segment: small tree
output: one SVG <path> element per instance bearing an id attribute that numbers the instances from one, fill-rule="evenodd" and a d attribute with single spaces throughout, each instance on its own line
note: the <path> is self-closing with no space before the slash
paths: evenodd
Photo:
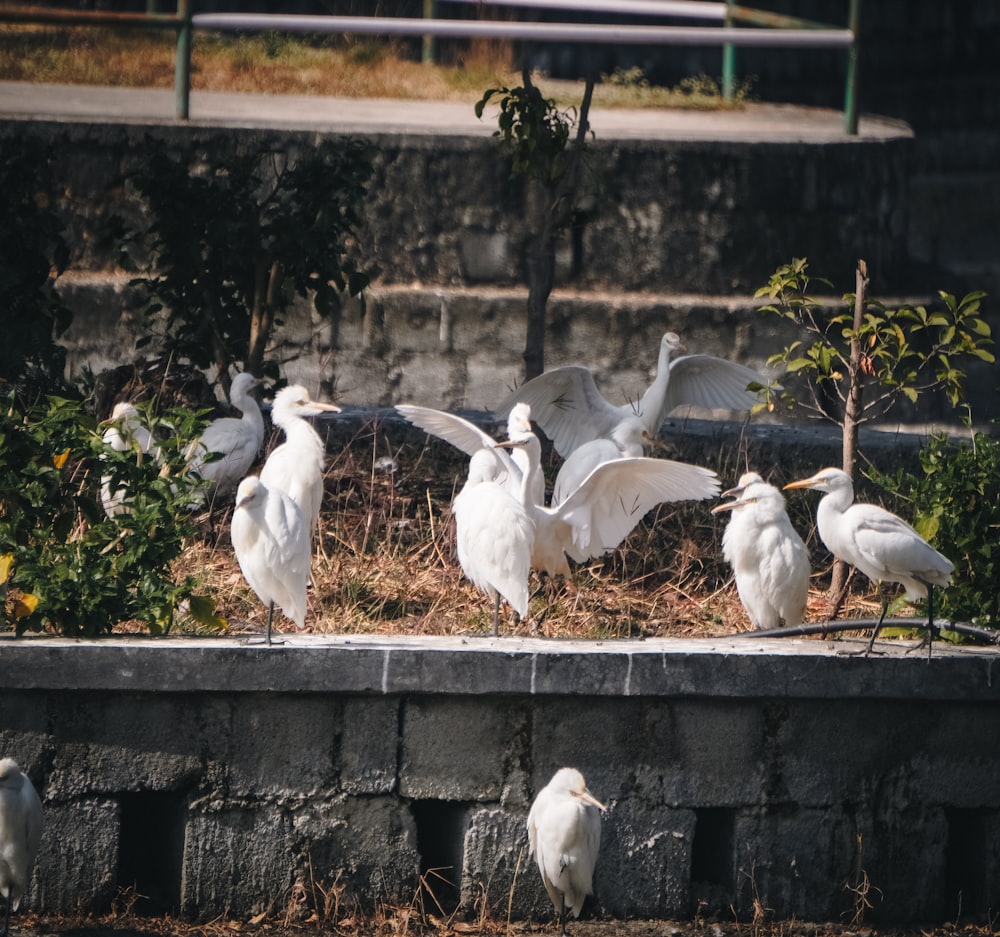
<path id="1" fill-rule="evenodd" d="M 553 99 L 545 99 L 531 80 L 530 71 L 525 68 L 522 72 L 523 87 L 488 89 L 475 106 L 475 114 L 481 119 L 486 106 L 493 97 L 499 98 L 498 130 L 494 134 L 511 160 L 511 178 L 524 178 L 526 184 L 525 211 L 530 234 L 525 256 L 528 286 L 526 343 L 523 355 L 526 381 L 544 371 L 545 335 L 547 302 L 555 283 L 557 240 L 579 214 L 589 127 L 588 116 L 595 80 L 588 78 L 578 116 L 558 109 Z M 576 134 L 571 146 L 570 141 L 575 124 Z"/>
<path id="2" fill-rule="evenodd" d="M 842 308 L 826 307 L 808 293 L 813 282 L 833 287 L 828 279 L 809 276 L 807 259 L 802 258 L 780 267 L 754 295 L 771 301 L 759 308 L 760 313 L 783 316 L 814 340 L 796 341 L 768 359 L 768 365 L 803 378 L 812 400 L 803 401 L 786 391 L 781 398 L 787 407 L 803 409 L 837 424 L 843 431 L 843 470 L 854 478 L 860 426 L 886 414 L 903 399 L 913 402 L 927 392 L 943 393 L 953 407 L 965 400 L 963 361 L 971 358 L 993 363 L 991 328 L 979 314 L 984 292 L 973 292 L 960 299 L 943 291 L 939 308 L 905 305 L 892 309 L 868 297 L 869 278 L 866 262 L 859 261 L 856 271 L 856 291 L 844 295 Z M 831 588 L 832 614 L 836 614 L 845 593 L 846 579 L 843 563 L 836 563 Z M 773 400 L 760 406 L 775 406 Z"/>
<path id="3" fill-rule="evenodd" d="M 266 349 L 280 316 L 295 295 L 312 295 L 317 311 L 326 316 L 337 306 L 337 294 L 346 290 L 353 295 L 365 288 L 371 279 L 348 257 L 348 245 L 361 222 L 360 207 L 372 169 L 367 142 L 353 139 L 345 142 L 327 140 L 305 155 L 271 148 L 224 158 L 197 159 L 193 152 L 174 157 L 160 144 L 148 143 L 132 180 L 149 207 L 149 228 L 128 233 L 126 250 L 135 256 L 148 252 L 150 273 L 136 282 L 145 286 L 152 298 L 146 312 L 152 317 L 167 312 L 165 349 L 203 369 L 213 365 L 225 376 L 236 361 L 256 376 L 263 376 Z"/>

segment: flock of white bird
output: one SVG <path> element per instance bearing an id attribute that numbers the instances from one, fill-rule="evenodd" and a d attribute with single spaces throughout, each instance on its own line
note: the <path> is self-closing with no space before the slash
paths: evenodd
<path id="1" fill-rule="evenodd" d="M 714 471 L 644 454 L 667 413 L 681 402 L 709 408 L 746 409 L 754 402 L 747 385 L 762 378 L 745 368 L 708 355 L 674 356 L 682 348 L 676 334 L 663 336 L 655 380 L 635 406 L 614 407 L 601 397 L 589 372 L 580 367 L 558 368 L 522 385 L 497 410 L 507 421 L 507 440 L 497 441 L 461 417 L 425 407 L 401 405 L 396 409 L 413 424 L 469 454 L 468 478 L 454 501 L 458 559 L 466 576 L 493 600 L 493 635 L 497 634 L 501 597 L 521 616 L 527 616 L 530 570 L 569 577 L 569 561 L 582 562 L 617 548 L 649 510 L 661 502 L 708 499 L 720 493 Z M 311 552 L 323 494 L 324 443 L 305 417 L 340 408 L 311 400 L 305 388 L 294 384 L 275 394 L 271 417 L 286 439 L 268 455 L 259 475 L 248 475 L 264 441 L 264 420 L 252 393 L 256 380 L 244 373 L 232 380 L 231 402 L 243 416 L 212 421 L 189 451 L 190 468 L 211 482 L 211 497 L 237 488 L 230 538 L 243 575 L 268 611 L 266 642 L 271 643 L 275 606 L 303 629 Z M 733 569 L 739 595 L 754 629 L 801 624 L 806 610 L 810 565 L 808 550 L 787 516 L 783 494 L 754 471 L 744 474 L 713 512 L 732 512 L 723 537 L 723 555 Z M 852 479 L 840 469 L 828 468 L 784 487 L 822 491 L 816 519 L 820 537 L 831 553 L 863 572 L 882 593 L 882 612 L 868 647 L 869 651 L 883 623 L 888 605 L 883 583 L 901 583 L 910 601 L 928 597 L 928 640 L 933 634 L 933 589 L 949 585 L 954 566 L 902 519 L 875 505 L 854 503 Z M 602 805 L 588 790 L 579 770 L 563 767 L 537 795 L 527 818 L 529 844 L 565 935 L 567 915 L 578 916 L 591 887 L 600 842 Z M 7 902 L 3 937 L 28 883 L 41 838 L 42 806 L 34 787 L 13 759 L 0 759 L 0 892 Z M 117 404 L 103 436 L 109 448 L 159 458 L 155 441 L 132 404 Z M 565 459 L 547 506 L 539 440 L 531 427 L 534 419 Z M 128 492 L 103 479 L 102 495 L 109 517 L 128 510 Z"/>
<path id="2" fill-rule="evenodd" d="M 654 445 L 665 416 L 680 404 L 709 409 L 748 410 L 758 398 L 749 388 L 766 382 L 756 371 L 711 355 L 685 355 L 678 335 L 668 331 L 661 340 L 655 378 L 638 401 L 617 406 L 603 399 L 589 370 L 577 366 L 553 369 L 519 387 L 496 410 L 497 419 L 507 419 L 507 439 L 499 441 L 455 414 L 415 405 L 397 405 L 398 412 L 417 427 L 454 445 L 470 457 L 467 481 L 453 502 L 458 560 L 464 574 L 492 601 L 492 634 L 498 635 L 502 599 L 523 619 L 528 614 L 530 571 L 570 580 L 570 561 L 582 563 L 616 549 L 650 510 L 660 503 L 714 498 L 721 490 L 716 474 L 709 469 L 644 454 Z M 286 440 L 269 454 L 258 476 L 248 474 L 263 444 L 264 419 L 252 392 L 257 380 L 246 373 L 233 378 L 230 400 L 243 416 L 212 421 L 190 450 L 190 468 L 211 482 L 210 497 L 237 488 L 230 536 L 243 576 L 269 612 L 265 641 L 271 643 L 275 607 L 303 630 L 311 553 L 323 493 L 324 443 L 305 417 L 340 408 L 313 400 L 299 384 L 275 394 L 271 418 Z M 732 568 L 740 598 L 754 630 L 798 626 L 805 618 L 811 569 L 808 550 L 787 516 L 783 494 L 753 471 L 722 495 L 732 497 L 712 510 L 731 513 L 723 538 L 723 556 Z M 784 487 L 824 491 L 817 512 L 818 534 L 829 551 L 864 573 L 877 587 L 883 602 L 872 644 L 889 608 L 885 583 L 903 584 L 908 600 L 928 598 L 928 635 L 933 636 L 933 589 L 948 586 L 954 566 L 904 521 L 878 506 L 854 503 L 853 485 L 846 473 L 830 468 Z M 130 446 L 157 459 L 156 443 L 131 404 L 117 404 L 104 436 L 107 445 L 120 451 Z M 563 459 L 547 505 L 540 441 L 531 424 L 539 426 Z M 111 489 L 106 477 L 101 491 L 109 516 L 127 509 L 127 491 Z"/>

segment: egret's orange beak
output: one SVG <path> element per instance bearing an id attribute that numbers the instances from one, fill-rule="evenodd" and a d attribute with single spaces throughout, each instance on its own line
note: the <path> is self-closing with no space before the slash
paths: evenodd
<path id="1" fill-rule="evenodd" d="M 593 806 L 606 813 L 607 809 L 605 805 L 599 801 L 586 789 L 582 791 L 571 791 L 572 795 L 577 797 L 586 804 Z"/>

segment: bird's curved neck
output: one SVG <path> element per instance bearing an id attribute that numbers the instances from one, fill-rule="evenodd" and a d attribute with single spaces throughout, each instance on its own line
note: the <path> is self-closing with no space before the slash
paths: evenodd
<path id="1" fill-rule="evenodd" d="M 670 362 L 672 350 L 666 343 L 662 343 L 659 354 L 656 374 L 653 381 L 642 396 L 639 405 L 639 415 L 649 433 L 656 436 L 665 416 L 667 393 L 670 376 Z"/>
<path id="2" fill-rule="evenodd" d="M 854 500 L 853 489 L 845 487 L 826 492 L 820 501 L 817 510 L 817 519 L 821 522 L 823 518 L 842 514 L 850 508 Z"/>

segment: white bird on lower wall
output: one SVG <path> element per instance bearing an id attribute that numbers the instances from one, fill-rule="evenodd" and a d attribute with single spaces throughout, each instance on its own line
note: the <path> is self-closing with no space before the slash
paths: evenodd
<path id="1" fill-rule="evenodd" d="M 5 758 L 0 761 L 0 892 L 6 903 L 4 926 L 0 937 L 8 937 L 11 911 L 16 911 L 29 883 L 40 845 L 43 822 L 42 804 L 32 783 L 13 759 Z"/>
<path id="2" fill-rule="evenodd" d="M 268 609 L 266 644 L 272 644 L 272 623 L 275 604 L 302 630 L 304 626 L 307 603 L 307 585 L 311 552 L 308 530 L 300 509 L 290 497 L 279 489 L 269 489 L 257 476 L 248 476 L 238 487 L 230 531 L 233 548 L 245 579 L 261 601 Z"/>
<path id="3" fill-rule="evenodd" d="M 285 433 L 285 441 L 270 453 L 260 473 L 260 479 L 269 488 L 282 490 L 298 505 L 306 522 L 310 539 L 316 533 L 323 493 L 323 477 L 326 455 L 324 442 L 305 417 L 327 412 L 341 412 L 337 405 L 312 400 L 306 388 L 300 385 L 289 385 L 279 391 L 274 398 L 271 414 L 273 423 Z"/>
<path id="4" fill-rule="evenodd" d="M 568 934 L 566 923 L 568 914 L 578 918 L 586 898 L 593 890 L 592 881 L 601 839 L 601 813 L 607 808 L 588 791 L 583 775 L 577 769 L 565 767 L 558 770 L 548 784 L 539 792 L 530 809 L 527 821 L 530 853 L 534 855 L 546 890 L 559 917 L 563 937 Z"/>
<path id="5" fill-rule="evenodd" d="M 833 555 L 855 567 L 876 584 L 882 603 L 881 613 L 868 646 L 870 652 L 887 613 L 888 600 L 883 583 L 898 583 L 904 586 L 907 598 L 911 602 L 926 597 L 928 602 L 927 639 L 929 654 L 936 629 L 933 620 L 933 589 L 948 587 L 954 568 L 953 563 L 927 543 L 915 529 L 896 515 L 877 505 L 854 503 L 854 489 L 851 477 L 838 468 L 825 468 L 810 477 L 788 483 L 784 489 L 809 488 L 825 492 L 817 509 L 817 525 L 820 538 Z"/>
<path id="6" fill-rule="evenodd" d="M 739 596 L 754 629 L 771 629 L 783 626 L 792 627 L 802 623 L 807 605 L 810 570 L 809 550 L 792 525 L 785 510 L 785 500 L 778 489 L 767 483 L 754 471 L 741 476 L 736 486 L 722 493 L 735 499 L 712 508 L 712 513 L 733 512 L 723 535 L 723 555 L 733 570 Z"/>
<path id="7" fill-rule="evenodd" d="M 263 442 L 264 432 L 264 421 L 258 402 L 250 393 L 260 381 L 249 373 L 239 373 L 232 380 L 229 396 L 230 404 L 241 412 L 241 418 L 221 417 L 210 422 L 192 448 L 188 469 L 211 482 L 210 499 L 219 494 L 231 491 L 247 473 L 256 460 Z M 220 456 L 213 460 L 206 460 L 209 453 L 216 453 Z"/>

